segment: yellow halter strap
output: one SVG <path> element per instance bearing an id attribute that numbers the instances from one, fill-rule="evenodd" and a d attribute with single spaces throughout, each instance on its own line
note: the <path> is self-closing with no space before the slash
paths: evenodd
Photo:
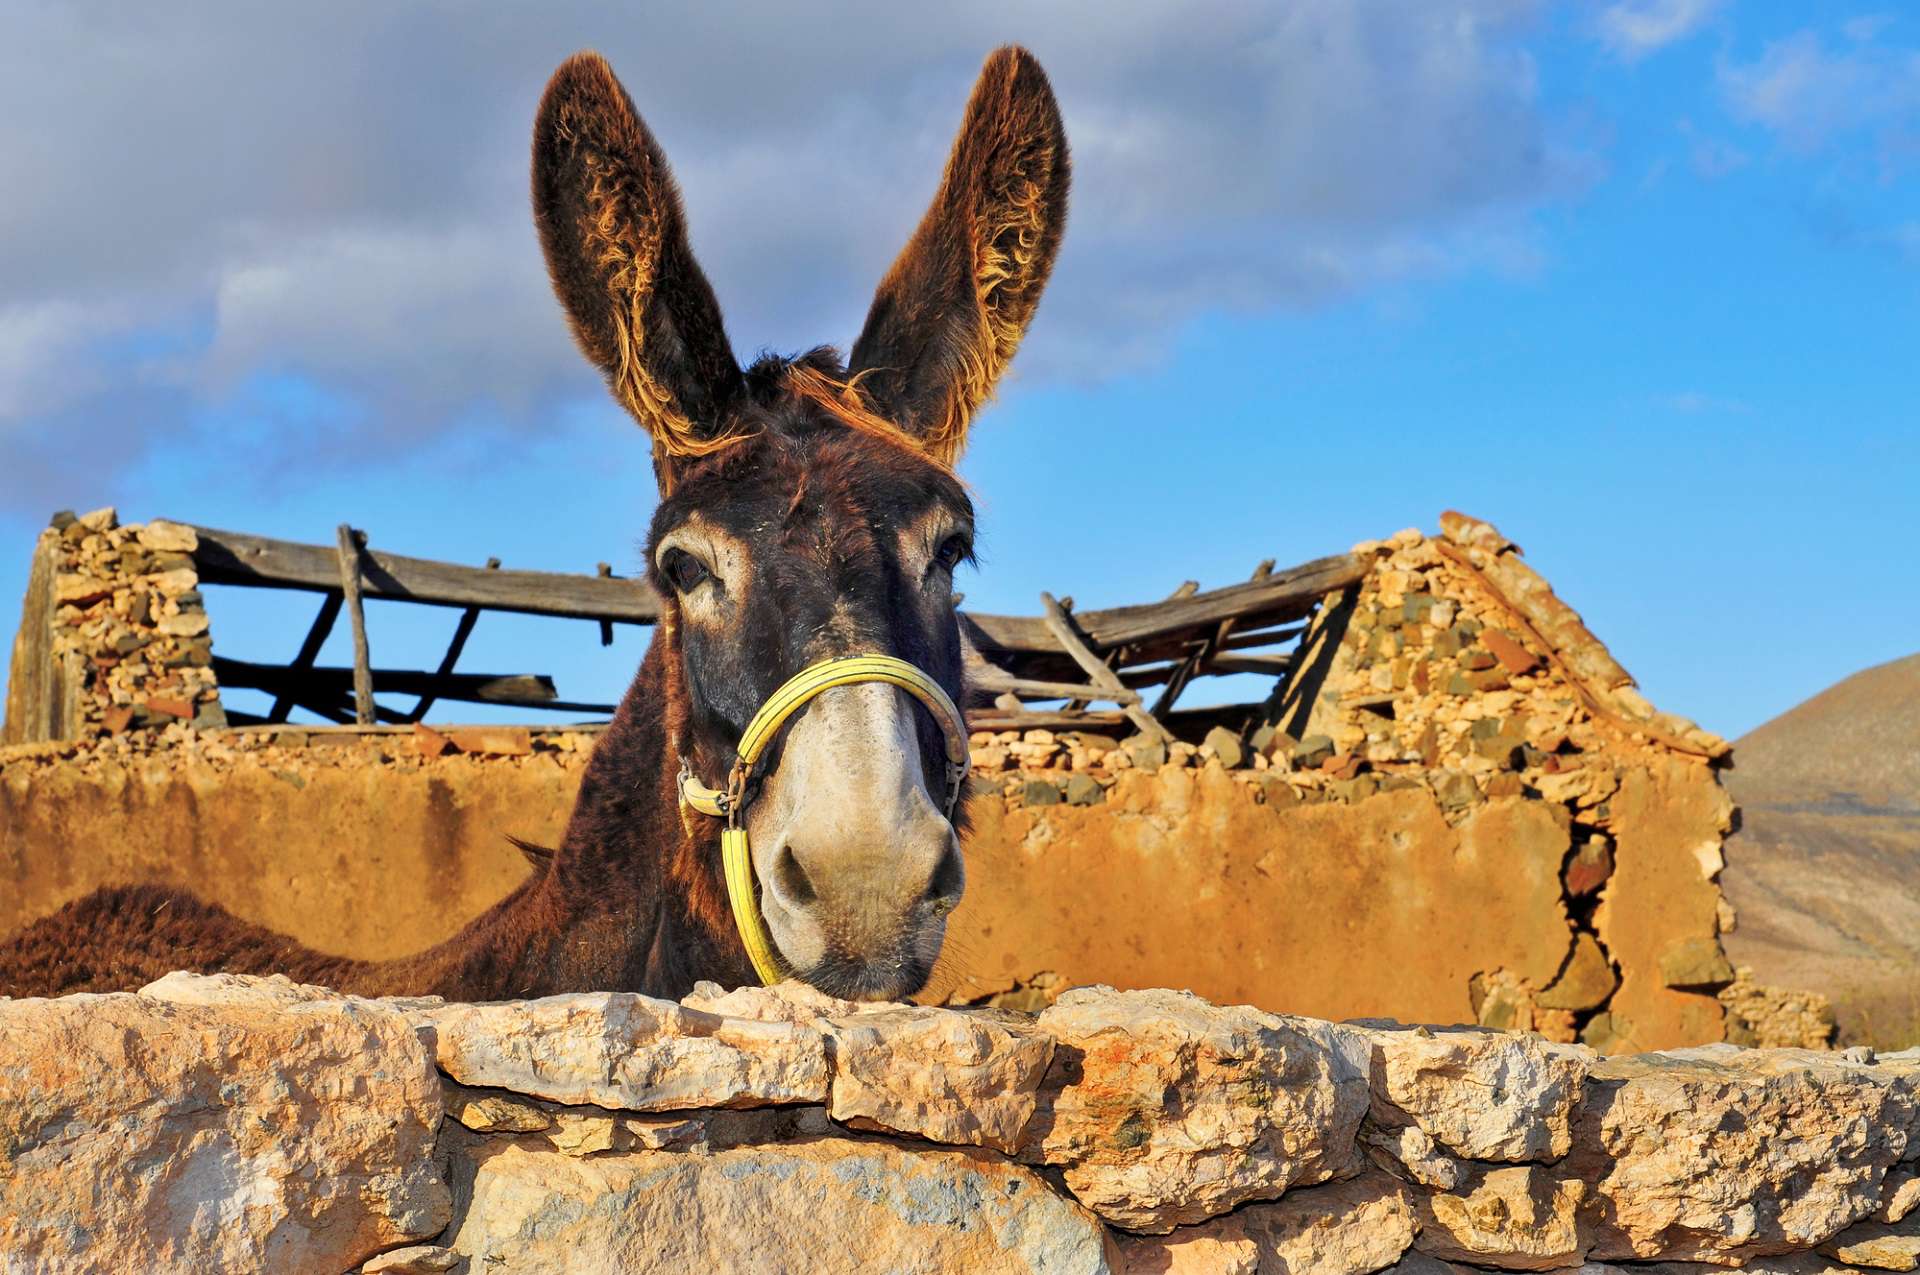
<path id="1" fill-rule="evenodd" d="M 884 655 L 862 655 L 825 660 L 806 668 L 779 687 L 756 713 L 744 731 L 724 790 L 709 788 L 696 779 L 683 759 L 678 788 L 682 802 L 696 811 L 728 820 L 722 835 L 722 861 L 729 898 L 737 928 L 761 983 L 771 985 L 787 976 L 786 969 L 771 940 L 756 901 L 747 833 L 741 818 L 746 802 L 746 784 L 753 768 L 785 723 L 813 698 L 834 687 L 869 682 L 887 683 L 908 692 L 928 708 L 942 730 L 947 764 L 945 814 L 951 821 L 969 770 L 967 731 L 963 715 L 942 687 L 922 670 L 903 660 Z"/>

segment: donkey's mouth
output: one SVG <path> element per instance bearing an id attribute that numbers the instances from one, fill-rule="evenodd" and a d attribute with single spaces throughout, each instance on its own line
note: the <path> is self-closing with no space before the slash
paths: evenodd
<path id="1" fill-rule="evenodd" d="M 934 961 L 916 954 L 896 959 L 865 959 L 830 956 L 798 974 L 800 978 L 822 992 L 843 1000 L 866 1001 L 904 1001 L 922 989 L 930 978 Z"/>

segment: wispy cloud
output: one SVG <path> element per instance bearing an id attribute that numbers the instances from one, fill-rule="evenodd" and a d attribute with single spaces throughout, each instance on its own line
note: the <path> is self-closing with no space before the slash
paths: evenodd
<path id="1" fill-rule="evenodd" d="M 1723 62 L 1718 72 L 1719 86 L 1731 112 L 1739 119 L 1768 128 L 1793 149 L 1810 154 L 1841 135 L 1861 131 L 1877 132 L 1884 160 L 1897 161 L 1902 151 L 1911 156 L 1920 133 L 1920 51 L 1875 44 L 1872 31 L 1861 31 L 1850 46 L 1830 50 L 1815 31 L 1803 30 L 1766 46 L 1757 60 L 1746 63 Z"/>
<path id="2" fill-rule="evenodd" d="M 1625 61 L 1637 61 L 1693 34 L 1722 6 L 1722 0 L 1624 0 L 1606 7 L 1597 17 L 1596 26 L 1600 41 L 1611 53 Z"/>
<path id="3" fill-rule="evenodd" d="M 45 5 L 10 19 L 0 69 L 0 165 L 0 298 L 0 507 L 46 504 L 49 484 L 106 484 L 122 461 L 169 440 L 264 374 L 313 382 L 389 446 L 446 432 L 476 414 L 533 428 L 563 403 L 598 397 L 594 375 L 572 351 L 544 280 L 525 205 L 525 155 L 532 110 L 545 75 L 577 46 L 599 46 L 613 61 L 678 168 L 698 249 L 743 352 L 852 339 L 872 288 L 929 198 L 979 58 L 1009 39 L 1030 45 L 1053 75 L 1076 151 L 1072 227 L 1041 318 L 1016 370 L 1028 380 L 1101 378 L 1154 360 L 1177 328 L 1203 309 L 1303 306 L 1406 280 L 1471 269 L 1510 270 L 1536 253 L 1530 212 L 1581 183 L 1582 167 L 1542 119 L 1534 62 L 1521 43 L 1538 11 L 1534 0 L 1439 0 L 1427 5 L 1307 0 L 1281 7 L 1114 7 L 1091 25 L 1079 11 L 1000 0 L 961 7 L 888 6 L 833 24 L 789 6 L 743 21 L 725 6 L 678 6 L 670 24 L 576 0 L 535 7 L 356 3 L 327 6 L 210 6 L 96 13 Z M 297 446 L 302 426 L 266 404 L 252 418 Z M 84 427 L 93 443 L 83 462 L 50 442 Z"/>

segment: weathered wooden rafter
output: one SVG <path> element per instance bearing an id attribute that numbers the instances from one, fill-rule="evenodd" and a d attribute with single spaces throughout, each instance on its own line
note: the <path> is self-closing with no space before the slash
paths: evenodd
<path id="1" fill-rule="evenodd" d="M 327 595 L 304 643 L 278 681 L 254 664 L 222 683 L 270 690 L 276 697 L 268 721 L 281 721 L 295 704 L 334 718 L 345 710 L 361 721 L 417 721 L 441 698 L 570 711 L 608 711 L 608 707 L 559 701 L 549 682 L 540 693 L 478 696 L 474 689 L 490 679 L 452 671 L 482 611 L 499 611 L 593 621 L 607 642 L 614 624 L 653 624 L 660 618 L 660 601 L 644 580 L 615 577 L 603 562 L 594 575 L 503 569 L 495 558 L 480 568 L 387 554 L 344 525 L 333 548 L 197 527 L 196 565 L 203 583 L 317 591 Z M 1241 673 L 1283 678 L 1291 667 L 1290 647 L 1322 597 L 1359 582 L 1366 569 L 1362 559 L 1340 554 L 1277 571 L 1265 560 L 1247 582 L 1203 592 L 1190 580 L 1162 601 L 1083 612 L 1043 594 L 1041 615 L 1023 617 L 962 610 L 960 617 L 970 682 L 977 704 L 969 717 L 981 730 L 1077 722 L 1089 729 L 1131 728 L 1159 738 L 1222 710 L 1176 711 L 1175 704 L 1196 678 Z M 362 606 L 365 598 L 461 608 L 451 643 L 434 674 L 372 669 Z M 316 670 L 312 663 L 343 607 L 355 629 L 354 669 Z M 381 706 L 372 697 L 387 692 L 420 696 L 408 714 Z M 1163 686 L 1150 713 L 1140 691 Z"/>

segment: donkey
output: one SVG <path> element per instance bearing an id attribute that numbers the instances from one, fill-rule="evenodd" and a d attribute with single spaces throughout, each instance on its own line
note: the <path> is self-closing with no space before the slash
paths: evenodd
<path id="1" fill-rule="evenodd" d="M 748 718 L 789 677 L 820 659 L 876 652 L 911 662 L 959 700 L 963 665 L 951 575 L 971 554 L 974 511 L 952 469 L 973 419 L 1019 344 L 1051 270 L 1065 223 L 1070 157 L 1058 109 L 1043 70 L 1025 50 L 1007 46 L 987 57 L 932 206 L 885 277 L 845 364 L 831 348 L 738 366 L 712 290 L 690 250 L 680 199 L 662 152 L 607 63 L 593 52 L 576 54 L 553 75 L 538 110 L 532 152 L 532 210 L 552 282 L 578 344 L 650 437 L 660 499 L 647 539 L 649 577 L 663 600 L 662 616 L 636 677 L 589 761 L 561 845 L 525 883 L 447 942 L 406 958 L 371 963 L 318 953 L 180 891 L 151 885 L 103 889 L 29 926 L 0 949 L 0 996 L 134 988 L 175 969 L 283 974 L 357 993 L 487 1000 L 586 990 L 628 990 L 678 998 L 702 978 L 734 986 L 754 980 L 718 871 L 720 824 L 679 800 L 678 774 L 724 775 Z M 766 928 L 787 967 L 825 993 L 860 999 L 901 999 L 925 986 L 965 880 L 957 824 L 943 815 L 928 784 L 944 763 L 938 729 L 920 704 L 892 685 L 841 686 L 812 699 L 763 758 L 745 819 Z"/>

